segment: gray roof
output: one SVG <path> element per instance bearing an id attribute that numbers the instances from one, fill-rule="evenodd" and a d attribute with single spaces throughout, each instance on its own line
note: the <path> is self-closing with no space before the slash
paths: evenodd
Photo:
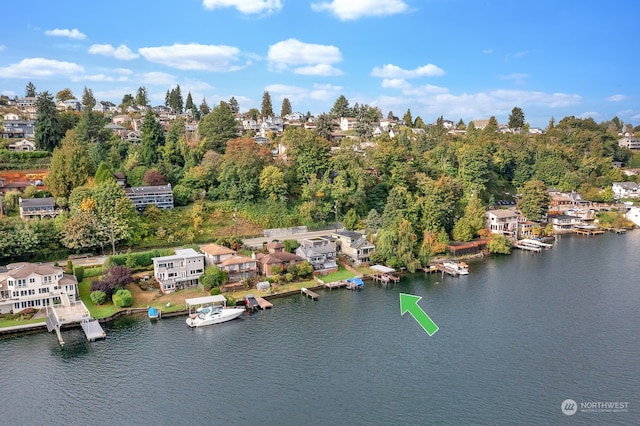
<path id="1" fill-rule="evenodd" d="M 137 195 L 154 194 L 163 193 L 172 194 L 171 184 L 155 186 L 146 186 L 134 187 L 126 188 L 125 190 L 128 194 Z"/>
<path id="2" fill-rule="evenodd" d="M 55 201 L 53 197 L 45 197 L 43 198 L 28 198 L 20 199 L 19 203 L 20 207 L 47 207 L 51 206 L 51 207 L 55 206 Z"/>

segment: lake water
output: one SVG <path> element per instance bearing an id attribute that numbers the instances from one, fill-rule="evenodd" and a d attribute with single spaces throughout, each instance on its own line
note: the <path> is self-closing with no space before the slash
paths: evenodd
<path id="1" fill-rule="evenodd" d="M 512 255 L 469 262 L 471 274 L 463 277 L 418 274 L 403 277 L 397 287 L 368 283 L 362 291 L 321 291 L 317 302 L 298 295 L 274 300 L 274 309 L 244 316 L 229 323 L 190 330 L 181 316 L 152 322 L 145 318 L 126 318 L 106 325 L 107 340 L 87 344 L 80 329 L 62 331 L 67 346 L 60 348 L 54 334 L 43 333 L 0 339 L 1 424 L 14 425 L 223 425 L 259 423 L 268 425 L 583 424 L 638 424 L 640 417 L 640 343 L 637 335 L 640 324 L 640 230 L 621 235 L 607 234 L 596 237 L 561 237 L 553 249 L 536 254 L 516 250 Z M 400 316 L 399 297 L 400 292 L 423 296 L 419 304 L 440 328 L 431 338 L 408 314 Z M 566 398 L 576 401 L 578 411 L 571 417 L 562 413 L 561 405 Z M 596 407 L 611 402 L 623 403 L 627 411 L 620 412 Z"/>

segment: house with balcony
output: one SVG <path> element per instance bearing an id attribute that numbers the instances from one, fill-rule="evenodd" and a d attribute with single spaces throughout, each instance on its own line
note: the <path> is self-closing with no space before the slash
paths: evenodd
<path id="1" fill-rule="evenodd" d="M 37 218 L 41 219 L 46 218 L 54 218 L 59 214 L 60 210 L 56 207 L 54 197 L 45 197 L 43 198 L 19 198 L 19 210 L 21 219 L 25 220 Z"/>
<path id="2" fill-rule="evenodd" d="M 615 182 L 612 184 L 612 188 L 615 198 L 617 199 L 632 198 L 636 198 L 640 197 L 640 185 L 635 182 Z"/>
<path id="3" fill-rule="evenodd" d="M 627 148 L 632 150 L 636 150 L 640 149 L 640 140 L 634 137 L 630 136 L 626 136 L 618 140 L 618 146 Z"/>
<path id="4" fill-rule="evenodd" d="M 250 257 L 238 254 L 234 254 L 221 262 L 218 266 L 220 269 L 227 273 L 227 280 L 230 282 L 236 282 L 250 279 L 256 276 L 258 272 L 257 260 Z"/>
<path id="5" fill-rule="evenodd" d="M 201 247 L 200 249 L 203 253 L 205 257 L 205 263 L 207 266 L 214 265 L 219 265 L 228 259 L 236 255 L 237 253 L 236 251 L 230 248 L 220 245 L 213 243 Z"/>
<path id="6" fill-rule="evenodd" d="M 284 245 L 279 242 L 271 242 L 266 245 L 267 253 L 257 253 L 255 256 L 259 270 L 263 275 L 268 276 L 274 275 L 275 271 L 278 271 L 278 273 L 285 272 L 290 265 L 297 263 L 303 260 L 300 256 L 288 252 L 284 250 Z"/>
<path id="7" fill-rule="evenodd" d="M 518 224 L 518 215 L 514 210 L 504 209 L 497 209 L 495 210 L 490 210 L 485 213 L 485 227 L 493 234 L 499 234 L 509 238 L 515 239 L 517 238 Z"/>
<path id="8" fill-rule="evenodd" d="M 368 240 L 364 234 L 353 231 L 340 231 L 331 234 L 332 238 L 335 238 L 336 250 L 351 259 L 355 265 L 360 265 L 364 263 L 368 263 L 370 254 L 375 250 L 375 245 Z"/>
<path id="9" fill-rule="evenodd" d="M 582 218 L 575 216 L 564 214 L 549 214 L 547 218 L 548 223 L 552 224 L 555 233 L 568 233 L 572 232 L 578 226 L 582 224 Z"/>
<path id="10" fill-rule="evenodd" d="M 162 293 L 170 293 L 178 290 L 195 286 L 199 284 L 199 278 L 204 272 L 205 264 L 204 255 L 195 251 L 194 249 L 176 249 L 174 255 L 152 258 L 154 269 L 154 277 L 159 284 Z"/>
<path id="11" fill-rule="evenodd" d="M 335 242 L 323 237 L 314 237 L 312 238 L 307 238 L 300 241 L 300 245 L 296 250 L 296 255 L 309 262 L 313 267 L 315 271 L 318 271 L 324 274 L 338 271 L 338 266 L 336 260 L 337 251 Z"/>
<path id="12" fill-rule="evenodd" d="M 41 309 L 58 303 L 62 297 L 66 300 L 75 301 L 78 295 L 77 280 L 75 276 L 64 273 L 61 267 L 22 262 L 0 267 L 0 314 L 17 313 L 28 308 Z"/>
<path id="13" fill-rule="evenodd" d="M 170 184 L 165 185 L 153 186 L 130 187 L 125 189 L 126 196 L 131 199 L 137 211 L 143 211 L 149 205 L 153 205 L 161 209 L 172 209 L 174 206 L 173 192 Z"/>

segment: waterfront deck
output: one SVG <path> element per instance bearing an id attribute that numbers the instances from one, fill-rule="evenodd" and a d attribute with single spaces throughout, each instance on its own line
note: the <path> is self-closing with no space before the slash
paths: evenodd
<path id="1" fill-rule="evenodd" d="M 513 245 L 514 248 L 517 248 L 523 250 L 535 252 L 539 252 L 538 253 L 542 251 L 542 247 L 529 244 L 523 243 L 518 242 Z"/>
<path id="2" fill-rule="evenodd" d="M 342 280 L 338 281 L 325 283 L 323 281 L 323 286 L 331 290 L 335 288 L 339 288 L 346 287 L 348 284 L 348 282 L 344 280 Z"/>
<path id="3" fill-rule="evenodd" d="M 310 298 L 313 300 L 318 300 L 319 296 L 318 294 L 308 289 L 303 287 L 302 289 L 301 287 L 301 293 Z"/>
<path id="4" fill-rule="evenodd" d="M 273 304 L 265 299 L 261 297 L 257 296 L 255 296 L 255 298 L 257 301 L 260 307 L 260 309 L 264 310 L 265 309 L 269 309 L 273 307 Z"/>
<path id="5" fill-rule="evenodd" d="M 444 274 L 442 275 L 447 274 L 451 276 L 458 276 L 461 274 L 457 270 L 446 266 L 442 263 L 437 263 L 435 266 L 437 270 Z"/>
<path id="6" fill-rule="evenodd" d="M 588 236 L 604 234 L 606 230 L 602 229 L 593 227 L 578 227 L 573 230 L 573 232 L 580 235 L 584 235 Z"/>
<path id="7" fill-rule="evenodd" d="M 98 339 L 105 338 L 106 334 L 102 329 L 98 321 L 92 318 L 88 310 L 82 301 L 71 301 L 66 293 L 62 292 L 59 296 L 63 304 L 47 307 L 47 314 L 46 322 L 47 330 L 50 332 L 55 330 L 60 345 L 64 346 L 65 343 L 61 334 L 61 327 L 66 324 L 79 323 L 84 331 L 86 336 L 89 341 L 94 341 Z"/>

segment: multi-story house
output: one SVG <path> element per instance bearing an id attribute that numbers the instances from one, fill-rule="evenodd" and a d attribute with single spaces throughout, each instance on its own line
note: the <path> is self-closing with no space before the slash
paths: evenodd
<path id="1" fill-rule="evenodd" d="M 625 147 L 629 149 L 636 150 L 640 149 L 640 140 L 634 137 L 628 136 L 626 136 L 618 140 L 618 146 L 623 147 Z"/>
<path id="2" fill-rule="evenodd" d="M 360 265 L 364 263 L 368 263 L 370 254 L 375 250 L 375 245 L 368 240 L 364 234 L 352 231 L 341 231 L 332 233 L 332 237 L 336 239 L 336 249 L 351 259 L 356 265 Z"/>
<path id="3" fill-rule="evenodd" d="M 500 234 L 510 238 L 517 239 L 518 221 L 518 215 L 514 210 L 504 209 L 498 209 L 496 210 L 490 210 L 485 213 L 485 226 L 492 234 Z"/>
<path id="4" fill-rule="evenodd" d="M 236 254 L 221 262 L 218 266 L 220 269 L 227 273 L 227 281 L 232 282 L 237 282 L 246 279 L 250 279 L 256 276 L 258 272 L 257 261 L 247 256 Z"/>
<path id="5" fill-rule="evenodd" d="M 633 182 L 614 182 L 612 185 L 612 189 L 616 199 L 631 198 L 636 198 L 640 197 L 640 184 Z"/>
<path id="6" fill-rule="evenodd" d="M 24 220 L 35 218 L 39 218 L 41 219 L 47 217 L 52 218 L 57 216 L 60 211 L 56 207 L 54 197 L 45 197 L 43 198 L 19 198 L 19 203 L 20 217 Z"/>
<path id="7" fill-rule="evenodd" d="M 28 308 L 38 309 L 50 306 L 58 302 L 61 297 L 67 298 L 72 301 L 76 300 L 78 293 L 76 276 L 63 273 L 62 268 L 40 264 L 22 262 L 0 267 L 0 313 L 16 313 Z"/>
<path id="8" fill-rule="evenodd" d="M 266 245 L 267 253 L 257 253 L 256 256 L 257 264 L 262 274 L 266 276 L 274 275 L 274 271 L 278 270 L 278 273 L 286 271 L 290 265 L 297 263 L 303 260 L 300 256 L 288 252 L 284 250 L 284 245 L 279 242 L 271 242 Z"/>
<path id="9" fill-rule="evenodd" d="M 296 250 L 296 255 L 309 262 L 314 268 L 314 270 L 325 272 L 330 272 L 337 271 L 338 267 L 336 261 L 336 244 L 328 239 L 320 237 L 314 237 L 301 240 L 301 244 Z"/>
<path id="10" fill-rule="evenodd" d="M 204 253 L 205 258 L 205 262 L 207 266 L 212 265 L 219 265 L 226 260 L 236 255 L 236 251 L 230 248 L 213 243 L 203 246 L 199 249 Z"/>
<path id="11" fill-rule="evenodd" d="M 143 211 L 147 205 L 154 205 L 159 208 L 164 209 L 172 209 L 174 206 L 173 194 L 170 183 L 166 185 L 154 186 L 131 187 L 125 189 L 126 196 L 131 199 L 135 207 L 139 211 Z"/>
<path id="12" fill-rule="evenodd" d="M 168 293 L 185 288 L 196 286 L 199 282 L 199 278 L 204 272 L 205 263 L 203 254 L 197 252 L 193 249 L 177 249 L 174 255 L 152 258 L 154 267 L 154 276 L 160 286 L 162 293 Z"/>

